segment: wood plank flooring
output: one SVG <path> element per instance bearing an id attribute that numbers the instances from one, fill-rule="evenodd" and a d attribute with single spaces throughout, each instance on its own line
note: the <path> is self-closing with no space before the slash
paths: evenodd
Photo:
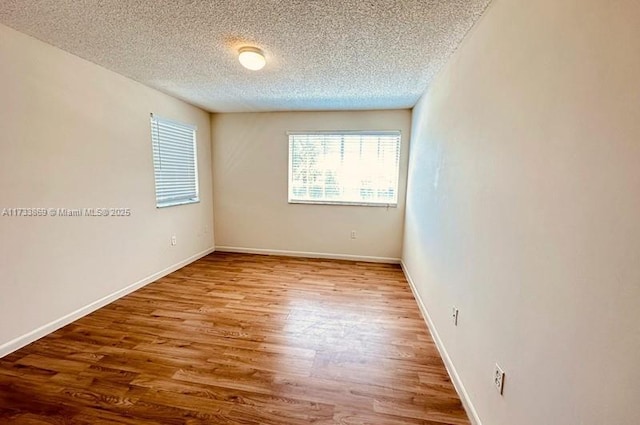
<path id="1" fill-rule="evenodd" d="M 469 423 L 400 268 L 393 265 L 238 254 L 214 253 L 115 302 L 0 360 L 0 424 L 255 424 L 294 425 L 302 424 L 457 425 Z"/>

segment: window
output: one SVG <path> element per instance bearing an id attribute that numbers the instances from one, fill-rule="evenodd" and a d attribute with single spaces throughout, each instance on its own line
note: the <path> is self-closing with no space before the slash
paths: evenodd
<path id="1" fill-rule="evenodd" d="M 156 197 L 156 207 L 164 207 L 199 202 L 196 154 L 196 126 L 175 122 L 151 114 L 151 127 Z"/>
<path id="2" fill-rule="evenodd" d="M 288 199 L 290 203 L 306 203 L 396 206 L 400 155 L 400 131 L 368 132 L 358 132 L 289 132 L 289 174 Z"/>

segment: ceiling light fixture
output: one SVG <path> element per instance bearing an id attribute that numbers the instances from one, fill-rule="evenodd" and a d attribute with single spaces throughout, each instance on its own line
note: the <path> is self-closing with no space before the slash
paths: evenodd
<path id="1" fill-rule="evenodd" d="M 241 64 L 246 68 L 250 70 L 256 71 L 261 69 L 266 65 L 266 60 L 263 51 L 258 48 L 254 47 L 244 47 L 239 50 L 239 54 L 238 58 Z"/>

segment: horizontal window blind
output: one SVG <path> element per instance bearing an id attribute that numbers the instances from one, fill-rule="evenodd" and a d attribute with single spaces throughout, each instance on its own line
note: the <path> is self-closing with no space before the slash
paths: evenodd
<path id="1" fill-rule="evenodd" d="M 399 131 L 369 132 L 301 132 L 289 133 L 289 174 L 288 201 L 292 203 L 351 204 L 364 205 L 397 205 L 401 136 Z"/>
<path id="2" fill-rule="evenodd" d="M 151 127 L 156 197 L 156 207 L 162 207 L 199 202 L 198 187 L 196 149 L 196 126 L 175 122 L 151 114 Z"/>

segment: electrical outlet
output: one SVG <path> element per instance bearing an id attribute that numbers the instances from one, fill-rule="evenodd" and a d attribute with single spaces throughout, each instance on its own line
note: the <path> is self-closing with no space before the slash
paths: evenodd
<path id="1" fill-rule="evenodd" d="M 357 234 L 355 230 L 352 230 L 350 234 L 351 239 L 355 239 L 357 238 Z"/>
<path id="2" fill-rule="evenodd" d="M 452 318 L 454 326 L 456 326 L 458 325 L 458 321 L 459 311 L 455 306 L 452 309 Z"/>
<path id="3" fill-rule="evenodd" d="M 494 385 L 501 396 L 503 394 L 505 375 L 504 371 L 500 367 L 496 362 L 495 366 L 494 375 Z"/>
<path id="4" fill-rule="evenodd" d="M 177 243 L 177 239 L 175 235 L 174 235 L 172 236 L 171 237 L 171 246 L 175 246 Z"/>

